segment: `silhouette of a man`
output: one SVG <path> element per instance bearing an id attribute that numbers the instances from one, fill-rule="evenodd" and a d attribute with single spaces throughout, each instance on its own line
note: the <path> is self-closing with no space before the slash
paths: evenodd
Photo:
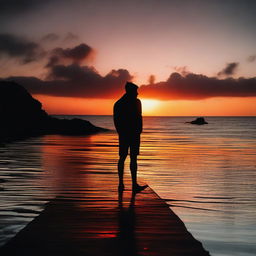
<path id="1" fill-rule="evenodd" d="M 124 190 L 123 176 L 124 172 L 124 163 L 126 158 L 128 154 L 128 150 L 130 149 L 130 167 L 132 179 L 133 192 L 140 192 L 148 186 L 140 186 L 137 182 L 137 156 L 139 155 L 140 141 L 140 135 L 142 132 L 142 126 L 141 101 L 137 97 L 138 93 L 137 92 L 138 86 L 128 81 L 125 86 L 126 93 L 114 104 L 114 122 L 116 130 L 119 136 L 119 159 L 118 164 L 119 186 L 119 190 Z"/>

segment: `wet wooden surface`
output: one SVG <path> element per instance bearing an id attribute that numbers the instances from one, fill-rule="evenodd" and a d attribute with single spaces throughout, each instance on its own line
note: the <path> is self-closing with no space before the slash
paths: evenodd
<path id="1" fill-rule="evenodd" d="M 79 180 L 73 180 L 58 196 L 58 197 L 47 204 L 43 212 L 30 223 L 10 241 L 0 249 L 0 255 L 12 256 L 13 255 L 43 255 L 47 256 L 70 255 L 146 255 L 159 256 L 163 255 L 182 256 L 198 256 L 209 255 L 202 246 L 186 229 L 183 223 L 169 208 L 165 202 L 161 199 L 149 188 L 135 196 L 131 191 L 130 176 L 126 177 L 125 182 L 127 189 L 122 193 L 118 193 L 117 188 L 117 175 L 112 173 L 108 175 L 104 172 L 94 173 L 93 177 L 89 178 L 81 185 Z M 66 189 L 72 187 L 72 189 Z"/>

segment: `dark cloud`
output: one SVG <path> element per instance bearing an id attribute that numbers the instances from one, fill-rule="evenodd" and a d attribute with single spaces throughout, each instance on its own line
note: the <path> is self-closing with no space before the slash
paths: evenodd
<path id="1" fill-rule="evenodd" d="M 68 32 L 64 38 L 65 42 L 66 41 L 78 40 L 79 38 L 79 36 L 75 34 L 71 33 L 73 32 Z"/>
<path id="2" fill-rule="evenodd" d="M 73 64 L 68 66 L 58 65 L 53 69 L 52 79 L 44 81 L 34 77 L 11 77 L 7 80 L 13 80 L 21 84 L 33 94 L 39 94 L 55 96 L 75 97 L 94 98 L 115 98 L 122 94 L 124 85 L 126 81 L 131 81 L 132 77 L 126 69 L 113 70 L 105 76 L 101 76 L 94 68 Z M 216 97 L 256 97 L 256 77 L 252 78 L 244 78 L 232 79 L 234 78 L 219 79 L 215 77 L 209 77 L 198 74 L 190 74 L 183 76 L 178 73 L 172 73 L 170 77 L 166 81 L 147 85 L 142 85 L 139 90 L 140 97 L 145 98 L 150 98 L 162 100 L 191 100 L 204 99 Z"/>
<path id="3" fill-rule="evenodd" d="M 53 79 L 66 79 L 72 81 L 77 81 L 82 80 L 86 81 L 87 79 L 92 80 L 90 79 L 95 79 L 99 77 L 98 72 L 92 67 L 85 66 L 81 66 L 76 64 L 72 64 L 67 66 L 63 65 L 56 65 L 52 67 L 48 76 L 48 78 Z"/>
<path id="4" fill-rule="evenodd" d="M 249 62 L 254 62 L 256 59 L 256 55 L 252 55 L 248 57 L 247 60 Z"/>
<path id="5" fill-rule="evenodd" d="M 39 7 L 48 3 L 51 3 L 56 0 L 14 0 L 0 0 L 1 7 L 0 10 L 0 14 L 7 15 L 13 15 L 26 12 L 26 11 L 33 10 L 36 8 L 41 8 Z"/>
<path id="6" fill-rule="evenodd" d="M 63 40 L 64 41 L 71 41 L 78 40 L 79 38 L 79 36 L 70 32 L 67 32 L 69 33 L 65 33 L 67 34 L 63 36 L 63 35 L 61 36 L 55 33 L 49 33 L 42 37 L 42 41 L 47 42 L 49 41 L 50 42 L 56 41 L 60 39 L 61 37 Z"/>
<path id="7" fill-rule="evenodd" d="M 67 49 L 60 48 L 56 48 L 51 52 L 48 63 L 47 63 L 46 67 L 53 67 L 54 65 L 61 64 L 66 60 L 67 60 L 74 64 L 75 63 L 80 63 L 86 59 L 93 51 L 93 49 L 89 46 L 83 43 L 79 45 L 74 47 L 75 48 L 65 48 Z"/>
<path id="8" fill-rule="evenodd" d="M 28 40 L 24 38 L 9 34 L 0 34 L 0 58 L 2 54 L 13 58 L 17 58 L 24 64 L 37 60 L 41 58 L 45 55 L 45 53 L 41 47 L 36 43 Z"/>
<path id="9" fill-rule="evenodd" d="M 57 40 L 61 37 L 55 33 L 49 33 L 47 34 L 46 35 L 42 37 L 42 41 L 46 42 L 50 41 L 48 42 L 52 42 Z"/>
<path id="10" fill-rule="evenodd" d="M 113 70 L 104 76 L 100 75 L 95 68 L 83 65 L 82 64 L 94 50 L 91 47 L 83 43 L 72 48 L 56 48 L 49 53 L 48 63 L 46 66 L 48 72 L 46 76 L 46 80 L 42 80 L 34 77 L 9 77 L 8 80 L 12 80 L 17 82 L 24 86 L 30 93 L 57 96 L 74 97 L 111 98 L 116 95 L 120 95 L 123 91 L 126 81 L 131 81 L 132 77 L 128 71 L 124 69 Z"/>
<path id="11" fill-rule="evenodd" d="M 231 62 L 233 63 L 228 63 L 225 68 L 218 73 L 218 76 L 230 76 L 235 74 L 239 65 L 239 63 L 237 62 Z"/>
<path id="12" fill-rule="evenodd" d="M 101 98 L 115 98 L 123 93 L 125 81 L 132 81 L 133 78 L 127 70 L 123 69 L 113 70 L 104 76 L 100 75 L 95 68 L 83 65 L 84 62 L 93 51 L 91 47 L 83 43 L 72 48 L 56 48 L 48 53 L 48 63 L 46 66 L 48 72 L 45 81 L 34 77 L 9 77 L 8 80 L 13 80 L 21 84 L 32 94 L 37 94 L 68 97 Z M 217 77 L 208 77 L 204 75 L 189 73 L 186 66 L 176 68 L 180 73 L 176 72 L 172 73 L 166 81 L 156 83 L 154 74 L 149 77 L 149 84 L 141 86 L 139 91 L 141 97 L 158 99 L 162 100 L 183 99 L 188 99 L 192 100 L 199 99 L 204 99 L 214 97 L 247 97 L 256 96 L 256 77 L 252 78 L 240 78 L 236 79 L 232 78 L 221 79 Z M 37 44 L 15 36 L 5 34 L 0 36 L 0 52 L 13 57 L 17 57 L 23 60 L 23 62 L 28 62 L 36 59 L 41 47 Z M 219 73 L 222 75 L 229 75 L 234 74 L 239 63 L 230 63 Z"/>
<path id="13" fill-rule="evenodd" d="M 182 76 L 186 76 L 188 74 L 192 72 L 189 72 L 187 66 L 176 66 L 175 65 L 174 70 L 182 75 Z"/>
<path id="14" fill-rule="evenodd" d="M 252 78 L 244 78 L 232 79 L 234 78 L 219 79 L 215 77 L 208 77 L 204 75 L 191 73 L 185 76 L 183 76 L 178 73 L 172 73 L 170 77 L 166 81 L 153 84 L 144 85 L 140 87 L 140 96 L 147 98 L 151 98 L 164 100 L 181 99 L 188 99 L 192 100 L 197 99 L 203 99 L 215 97 L 249 97 L 256 96 L 256 77 Z"/>
<path id="15" fill-rule="evenodd" d="M 24 86 L 30 93 L 34 94 L 38 94 L 56 96 L 70 97 L 99 98 L 111 98 L 119 96 L 124 90 L 124 85 L 126 81 L 131 81 L 132 77 L 126 69 L 113 70 L 105 76 L 101 76 L 95 69 L 85 66 L 80 66 L 76 64 L 66 66 L 62 65 L 56 65 L 52 70 L 52 79 L 46 81 L 33 77 L 11 77 L 7 80 L 17 81 L 16 82 Z"/>

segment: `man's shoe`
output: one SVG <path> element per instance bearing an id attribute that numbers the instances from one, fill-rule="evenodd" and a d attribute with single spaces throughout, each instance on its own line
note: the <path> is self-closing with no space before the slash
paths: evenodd
<path id="1" fill-rule="evenodd" d="M 146 185 L 142 186 L 137 184 L 138 185 L 133 186 L 132 190 L 134 191 L 132 192 L 138 193 L 142 191 L 148 187 L 148 185 Z"/>

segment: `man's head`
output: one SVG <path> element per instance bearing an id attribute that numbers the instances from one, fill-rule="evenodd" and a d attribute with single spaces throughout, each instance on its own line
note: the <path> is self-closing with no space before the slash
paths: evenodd
<path id="1" fill-rule="evenodd" d="M 129 82 L 126 82 L 125 89 L 127 94 L 133 96 L 137 96 L 138 94 L 137 90 L 139 87 L 133 83 Z"/>

